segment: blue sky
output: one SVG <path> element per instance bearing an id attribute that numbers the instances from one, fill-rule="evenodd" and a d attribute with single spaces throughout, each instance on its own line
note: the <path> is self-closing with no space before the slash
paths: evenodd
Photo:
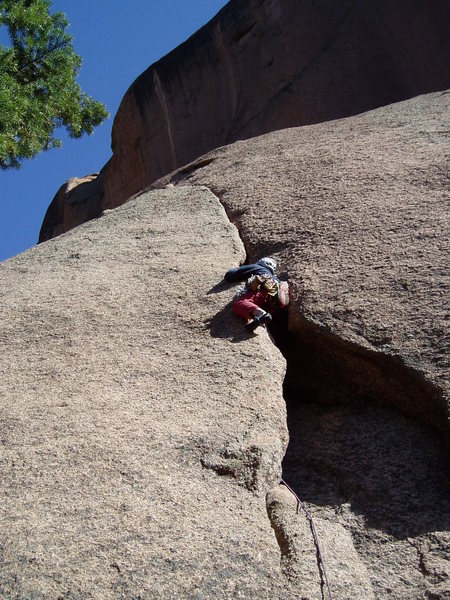
<path id="1" fill-rule="evenodd" d="M 52 11 L 63 11 L 70 22 L 69 32 L 74 36 L 74 47 L 84 60 L 78 81 L 85 92 L 106 104 L 111 116 L 103 125 L 96 129 L 93 136 L 86 136 L 79 140 L 71 140 L 62 134 L 63 147 L 41 154 L 33 160 L 25 161 L 21 169 L 0 172 L 0 262 L 36 244 L 41 224 L 48 206 L 59 187 L 70 177 L 81 176 L 98 171 L 111 156 L 110 141 L 112 122 L 122 97 L 135 78 L 151 64 L 180 44 L 214 16 L 226 4 L 227 0 L 133 0 L 126 2 L 115 0 L 97 0 L 93 2 L 70 0 L 53 0 Z M 0 39 L 5 44 L 3 34 Z"/>

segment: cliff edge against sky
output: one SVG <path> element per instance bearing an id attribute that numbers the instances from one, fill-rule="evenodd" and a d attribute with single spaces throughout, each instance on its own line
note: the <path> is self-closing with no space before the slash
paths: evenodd
<path id="1" fill-rule="evenodd" d="M 160 177 L 211 150 L 232 142 L 288 127 L 305 125 L 349 116 L 421 94 L 450 88 L 450 74 L 448 70 L 450 5 L 446 0 L 435 0 L 425 3 L 421 0 L 372 0 L 365 2 L 350 0 L 320 0 L 316 2 L 299 2 L 295 0 L 232 0 L 211 21 L 184 43 L 145 71 L 132 85 L 125 95 L 115 118 L 112 134 L 112 158 L 104 167 L 98 181 L 88 184 L 82 179 L 80 190 L 62 188 L 51 204 L 41 229 L 41 242 L 101 213 L 102 209 L 118 206 Z"/>

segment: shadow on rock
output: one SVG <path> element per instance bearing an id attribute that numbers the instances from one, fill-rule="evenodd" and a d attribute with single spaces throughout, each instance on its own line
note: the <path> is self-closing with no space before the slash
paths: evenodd
<path id="1" fill-rule="evenodd" d="M 352 513 L 363 516 L 367 525 L 384 531 L 398 539 L 434 531 L 446 531 L 450 526 L 450 497 L 444 446 L 436 430 L 386 408 L 357 405 L 335 406 L 319 406 L 300 402 L 291 397 L 288 402 L 288 425 L 290 433 L 290 442 L 283 464 L 283 476 L 303 501 L 322 506 L 336 507 L 350 503 Z"/>
<path id="2" fill-rule="evenodd" d="M 210 319 L 206 320 L 205 323 L 212 337 L 227 339 L 234 343 L 245 341 L 255 336 L 255 334 L 247 331 L 243 324 L 243 320 L 238 318 L 231 310 L 232 302 L 231 300 L 227 305 L 222 308 L 219 312 Z"/>
<path id="3" fill-rule="evenodd" d="M 231 283 L 224 281 L 226 280 L 223 280 L 214 286 L 209 290 L 208 289 L 207 295 L 216 294 L 216 293 L 220 293 L 227 290 L 235 284 L 229 284 Z"/>

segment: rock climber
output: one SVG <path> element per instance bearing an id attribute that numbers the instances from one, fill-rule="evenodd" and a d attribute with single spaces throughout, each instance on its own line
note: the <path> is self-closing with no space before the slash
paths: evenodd
<path id="1" fill-rule="evenodd" d="M 288 283 L 279 280 L 275 273 L 277 265 L 275 260 L 270 257 L 265 257 L 252 264 L 246 265 L 228 270 L 223 278 L 230 283 L 245 281 L 245 285 L 240 287 L 234 299 L 232 307 L 233 312 L 242 318 L 247 319 L 246 328 L 253 332 L 258 326 L 269 324 L 272 320 L 272 314 L 278 307 L 286 308 L 288 304 Z"/>

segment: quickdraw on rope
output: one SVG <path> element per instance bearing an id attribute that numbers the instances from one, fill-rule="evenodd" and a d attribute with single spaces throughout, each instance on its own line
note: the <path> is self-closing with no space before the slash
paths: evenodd
<path id="1" fill-rule="evenodd" d="M 318 538 L 313 518 L 312 516 L 298 496 L 290 486 L 281 478 L 281 483 L 291 492 L 296 499 L 297 503 L 297 515 L 300 506 L 306 515 L 309 521 L 317 552 L 318 560 L 319 564 L 319 568 L 322 572 L 328 591 L 329 599 L 333 600 L 332 594 L 326 571 L 324 560 L 322 555 Z"/>

